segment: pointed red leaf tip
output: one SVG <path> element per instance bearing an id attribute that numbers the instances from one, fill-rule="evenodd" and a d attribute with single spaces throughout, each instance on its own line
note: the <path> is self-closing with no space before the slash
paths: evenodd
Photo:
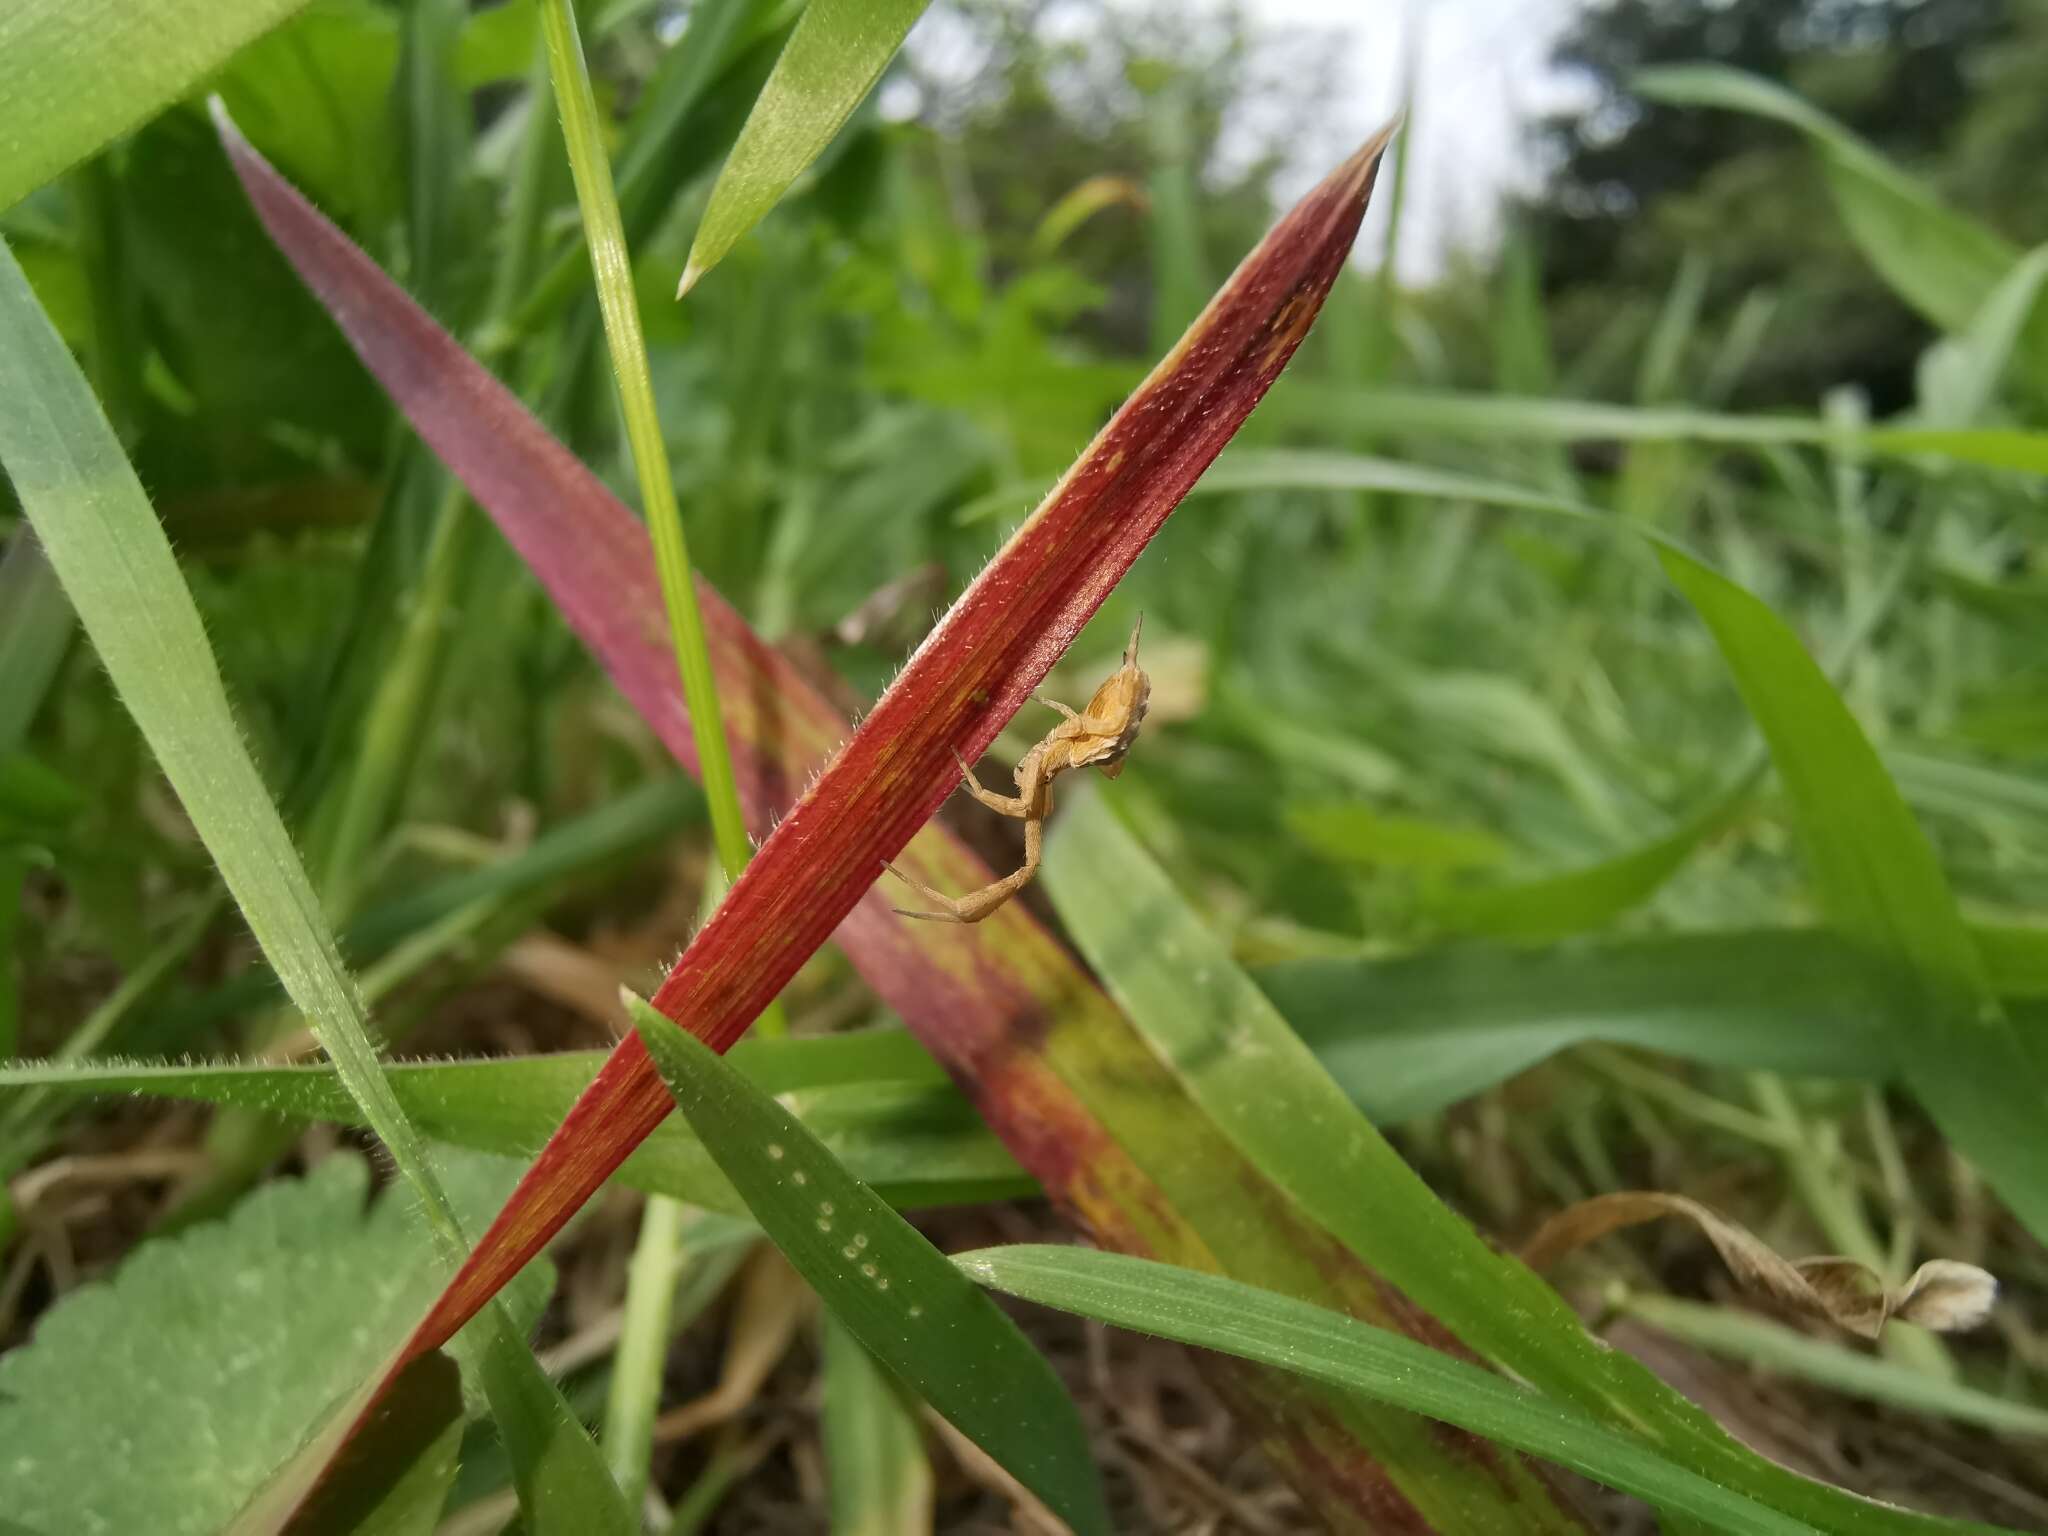
<path id="1" fill-rule="evenodd" d="M 1302 341 L 1350 252 L 1393 124 L 1314 188 L 1277 224 L 919 648 L 887 693 L 772 834 L 653 997 L 656 1007 L 717 1049 L 727 1049 L 877 880 L 883 860 L 896 855 L 958 785 L 954 752 L 975 759 L 1029 696 L 1200 475 L 1240 427 Z M 636 1034 L 627 1035 L 568 1115 L 461 1272 L 414 1334 L 407 1357 L 439 1346 L 533 1256 L 674 1106 Z M 261 160 L 217 110 L 223 140 L 259 214 L 305 273 L 308 241 L 340 246 L 324 279 L 307 276 L 367 360 L 378 347 L 369 280 L 386 281 Z M 397 396 L 469 388 L 453 375 L 421 376 L 423 352 L 398 350 L 378 373 Z M 491 466 L 450 461 L 474 488 Z"/>

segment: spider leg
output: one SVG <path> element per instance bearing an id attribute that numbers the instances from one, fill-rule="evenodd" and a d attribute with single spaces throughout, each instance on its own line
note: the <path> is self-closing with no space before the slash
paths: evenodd
<path id="1" fill-rule="evenodd" d="M 978 802 L 1000 814 L 1016 819 L 1028 817 L 1029 805 L 1025 798 L 1003 796 L 985 788 L 975 775 L 971 767 L 956 750 L 954 754 L 963 775 L 964 787 Z"/>
<path id="2" fill-rule="evenodd" d="M 1042 849 L 1043 818 L 1034 816 L 1026 821 L 1025 863 L 1010 875 L 964 897 L 950 898 L 885 861 L 885 867 L 920 894 L 941 908 L 938 912 L 894 908 L 899 915 L 918 920 L 967 924 L 979 922 L 998 910 L 1033 878 L 1039 866 Z"/>

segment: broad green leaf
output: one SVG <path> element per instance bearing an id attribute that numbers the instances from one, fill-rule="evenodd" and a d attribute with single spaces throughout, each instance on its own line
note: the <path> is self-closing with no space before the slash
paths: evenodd
<path id="1" fill-rule="evenodd" d="M 1335 1079 L 1373 1120 L 1385 1125 L 1436 1111 L 1570 1047 L 1590 1040 L 1626 1044 L 1731 1068 L 1885 1080 L 1893 1071 L 1891 1024 L 1900 1010 L 1897 976 L 1843 939 L 1824 930 L 1761 930 L 1663 936 L 1534 949 L 1455 944 L 1392 960 L 1311 960 L 1264 968 L 1254 978 Z"/>
<path id="2" fill-rule="evenodd" d="M 1957 1149 L 1972 1160 L 2037 1237 L 2048 1232 L 2048 1084 L 2001 1014 L 1985 968 L 1930 844 L 1855 719 L 1793 631 L 1761 601 L 1672 546 L 1657 551 L 1668 575 L 1705 620 L 1767 742 L 1807 851 L 1818 903 L 1840 932 L 1877 955 L 1897 958 L 1912 981 L 1905 1003 L 1913 1014 L 1895 1034 L 1903 1075 Z"/>
<path id="3" fill-rule="evenodd" d="M 822 1432 L 827 1463 L 832 1536 L 899 1536 L 932 1530 L 933 1480 L 913 1400 L 833 1313 L 824 1319 Z"/>
<path id="4" fill-rule="evenodd" d="M 84 628 L 281 982 L 334 1062 L 337 1075 L 418 1197 L 445 1259 L 457 1262 L 467 1251 L 464 1233 L 378 1063 L 365 1012 L 303 867 L 238 729 L 197 610 L 153 509 L 75 363 L 38 308 L 10 251 L 0 244 L 0 392 L 12 405 L 0 418 L 0 459 Z M 589 1436 L 557 1431 L 566 1410 L 499 1306 L 483 1319 L 478 1347 L 517 1466 L 522 1500 L 537 1536 L 549 1536 L 572 1507 L 583 1528 L 626 1531 L 631 1525 Z"/>
<path id="5" fill-rule="evenodd" d="M 1720 1531 L 1808 1536 L 1812 1527 L 1725 1487 L 1633 1435 L 1602 1424 L 1583 1412 L 1401 1336 L 1317 1306 L 1221 1277 L 1121 1255 L 1040 1244 L 978 1250 L 955 1259 L 961 1270 L 992 1289 L 1131 1329 L 1235 1355 L 1334 1384 L 1471 1431 L 1510 1447 L 1537 1455 L 1643 1499 L 1666 1514 L 1688 1516 Z M 1912 1520 L 1922 1530 L 1940 1530 L 1940 1521 Z"/>
<path id="6" fill-rule="evenodd" d="M 1030 1192 L 1030 1182 L 927 1055 L 901 1030 L 791 1041 L 749 1040 L 734 1048 L 734 1060 L 767 1092 L 791 1095 L 814 1133 L 864 1181 L 905 1205 L 956 1204 Z M 393 1064 L 384 1071 L 403 1110 L 423 1134 L 448 1144 L 526 1158 L 542 1145 L 598 1071 L 602 1053 L 581 1052 L 461 1063 Z M 311 1120 L 360 1125 L 363 1117 L 329 1066 L 171 1065 L 95 1062 L 0 1067 L 0 1090 L 29 1087 L 70 1098 L 129 1093 L 204 1102 Z M 671 1118 L 652 1134 L 620 1170 L 623 1182 L 730 1214 L 744 1212 L 744 1205 L 688 1128 Z"/>
<path id="7" fill-rule="evenodd" d="M 1979 1426 L 2003 1433 L 2048 1438 L 2048 1409 L 1986 1392 L 1905 1364 L 1809 1335 L 1750 1312 L 1663 1297 L 1631 1295 L 1622 1304 L 1622 1310 L 1691 1346 L 1848 1395 L 1929 1416 Z"/>
<path id="8" fill-rule="evenodd" d="M 892 1372 L 1084 1536 L 1111 1529 L 1081 1419 L 1055 1374 L 1009 1318 L 869 1188 L 850 1175 L 799 1121 L 696 1039 L 635 998 L 635 1025 L 677 1104 L 772 1240 L 852 1335 Z"/>
<path id="9" fill-rule="evenodd" d="M 110 1279 L 74 1290 L 40 1320 L 33 1342 L 0 1357 L 0 1507 L 48 1532 L 143 1531 L 210 1536 L 270 1477 L 322 1415 L 392 1353 L 447 1274 L 407 1192 L 393 1189 L 371 1204 L 369 1165 L 359 1156 L 339 1153 L 302 1179 L 274 1181 L 248 1196 L 226 1220 L 141 1245 Z M 495 1159 L 466 1158 L 441 1165 L 448 1196 L 466 1221 L 486 1219 L 517 1180 L 518 1166 Z"/>
<path id="10" fill-rule="evenodd" d="M 1595 1342 L 1557 1292 L 1515 1260 L 1495 1251 L 1433 1193 L 1382 1137 L 1191 910 L 1161 870 L 1094 792 L 1075 794 L 1047 843 L 1043 879 L 1068 928 L 1133 1023 L 1206 1114 L 1293 1203 L 1478 1353 L 1556 1398 L 1613 1425 L 1626 1426 L 1716 1481 L 1829 1530 L 1862 1532 L 1866 1507 L 1786 1473 L 1739 1446 L 1707 1417 L 1632 1360 Z"/>
<path id="11" fill-rule="evenodd" d="M 1782 86 L 1719 64 L 1648 69 L 1635 76 L 1634 87 L 1647 98 L 1672 104 L 1720 108 L 1775 119 L 1801 131 L 1821 150 L 1837 205 L 1858 247 L 1887 282 L 1909 303 L 1946 330 L 1962 331 L 2016 260 L 2019 251 L 1989 229 L 1948 209 L 1922 184 L 1897 169 L 1847 129 Z"/>
<path id="12" fill-rule="evenodd" d="M 373 1382 L 339 1405 L 321 1432 L 305 1443 L 224 1533 L 231 1536 L 431 1536 L 454 1480 L 464 1425 L 459 1373 L 452 1359 L 437 1350 L 413 1361 L 395 1380 L 371 1423 L 336 1456 L 337 1443 Z"/>
<path id="13" fill-rule="evenodd" d="M 0 10 L 0 99 L 9 120 L 5 154 L 0 156 L 0 210 L 5 208 L 195 87 L 238 49 L 297 10 L 305 0 L 95 0 L 16 0 Z"/>
<path id="14" fill-rule="evenodd" d="M 763 89 L 714 186 L 678 288 L 684 294 L 760 221 L 808 165 L 826 148 L 879 79 L 930 0 L 811 0 Z"/>

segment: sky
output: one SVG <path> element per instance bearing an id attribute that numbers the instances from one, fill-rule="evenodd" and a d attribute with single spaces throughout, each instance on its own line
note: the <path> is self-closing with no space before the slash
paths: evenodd
<path id="1" fill-rule="evenodd" d="M 1420 281 L 1440 271 L 1448 254 L 1460 247 L 1488 247 L 1498 234 L 1494 214 L 1503 191 L 1532 184 L 1537 168 L 1522 131 L 1527 119 L 1577 102 L 1581 88 L 1548 66 L 1553 43 L 1587 0 L 1244 0 L 1249 13 L 1274 25 L 1327 31 L 1339 53 L 1338 79 L 1352 84 L 1339 98 L 1339 120 L 1304 144 L 1276 190 L 1283 198 L 1298 194 L 1399 107 L 1404 60 L 1415 59 L 1415 103 L 1406 131 L 1411 135 L 1407 209 L 1398 264 L 1404 276 Z M 1378 220 L 1386 217 L 1383 198 L 1360 249 L 1379 251 Z"/>
<path id="2" fill-rule="evenodd" d="M 1594 0 L 1237 0 L 1251 20 L 1280 32 L 1318 36 L 1335 85 L 1333 113 L 1301 135 L 1273 190 L 1283 204 L 1298 196 L 1392 116 L 1401 103 L 1404 74 L 1413 65 L 1414 102 L 1405 131 L 1410 139 L 1409 176 L 1398 263 L 1404 277 L 1418 283 L 1437 276 L 1458 249 L 1485 251 L 1497 239 L 1499 203 L 1506 192 L 1535 185 L 1539 170 L 1524 129 L 1531 117 L 1575 103 L 1583 88 L 1548 63 L 1552 48 L 1573 17 Z M 908 44 L 927 76 L 970 80 L 984 57 L 980 46 L 939 8 L 926 16 Z M 1084 33 L 1093 6 L 1156 9 L 1159 0 L 1082 0 L 1053 14 L 1048 24 Z M 1382 192 L 1358 246 L 1361 263 L 1376 265 L 1384 248 L 1383 226 L 1391 200 Z M 885 116 L 916 112 L 918 91 L 902 80 L 884 84 L 881 105 Z M 1259 102 L 1251 102 L 1243 131 L 1248 156 L 1270 142 L 1253 121 Z M 1220 0 L 1179 0 L 1193 13 Z M 1231 138 L 1227 127 L 1219 149 L 1228 157 Z"/>

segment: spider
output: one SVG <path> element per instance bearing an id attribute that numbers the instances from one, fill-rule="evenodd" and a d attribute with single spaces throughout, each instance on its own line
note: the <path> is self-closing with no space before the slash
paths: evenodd
<path id="1" fill-rule="evenodd" d="M 1146 715 L 1150 681 L 1137 662 L 1142 615 L 1131 636 L 1119 669 L 1098 688 L 1080 713 L 1057 701 L 1034 695 L 1034 699 L 1065 717 L 1015 766 L 1016 796 L 1002 796 L 983 787 L 966 761 L 955 751 L 967 791 L 982 804 L 1003 815 L 1025 821 L 1025 861 L 1016 872 L 957 900 L 945 895 L 884 860 L 884 867 L 943 911 L 894 908 L 902 917 L 939 922 L 976 923 L 991 915 L 1034 877 L 1040 862 L 1044 820 L 1051 810 L 1051 785 L 1059 775 L 1071 769 L 1094 766 L 1112 779 L 1118 776 Z"/>

